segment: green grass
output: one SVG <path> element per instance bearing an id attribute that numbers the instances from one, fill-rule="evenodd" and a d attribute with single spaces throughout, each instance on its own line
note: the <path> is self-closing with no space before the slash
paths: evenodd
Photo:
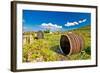
<path id="1" fill-rule="evenodd" d="M 91 48 L 90 44 L 91 46 L 90 33 L 90 26 L 86 26 L 88 27 L 84 27 L 76 30 L 73 30 L 71 31 L 80 35 L 84 38 L 85 45 L 84 46 L 84 50 L 83 48 L 82 52 L 75 54 L 71 54 L 73 55 L 66 56 L 62 54 L 61 53 L 59 47 L 60 42 L 60 38 L 62 34 L 60 32 L 59 34 L 53 33 L 52 34 L 48 33 L 44 33 L 44 39 L 42 39 L 34 40 L 32 44 L 28 44 L 28 43 L 24 45 L 23 46 L 23 62 L 39 62 L 43 61 L 41 62 L 46 61 L 44 62 L 52 61 L 56 61 L 71 60 L 84 60 L 91 59 Z M 33 36 L 34 39 L 34 33 L 31 32 L 31 33 Z"/>

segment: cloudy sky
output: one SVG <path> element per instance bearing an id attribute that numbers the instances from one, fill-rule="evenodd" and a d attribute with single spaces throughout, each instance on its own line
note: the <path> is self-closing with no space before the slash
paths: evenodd
<path id="1" fill-rule="evenodd" d="M 36 31 L 50 29 L 51 31 L 55 31 L 60 30 L 65 31 L 79 28 L 85 26 L 90 25 L 91 23 L 91 14 L 89 13 L 84 13 L 70 12 L 62 12 L 48 11 L 43 11 L 29 10 L 23 10 L 23 18 L 22 16 L 23 20 L 22 18 L 23 22 L 23 30 L 26 31 Z"/>

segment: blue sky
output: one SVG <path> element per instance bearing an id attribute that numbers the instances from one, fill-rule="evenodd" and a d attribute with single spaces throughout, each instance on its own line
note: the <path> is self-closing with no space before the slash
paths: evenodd
<path id="1" fill-rule="evenodd" d="M 59 30 L 64 31 L 75 29 L 85 26 L 90 25 L 91 23 L 91 13 L 86 13 L 72 12 L 63 12 L 49 11 L 43 11 L 29 10 L 23 10 L 23 18 L 22 16 L 23 23 L 22 21 L 23 25 L 23 30 L 26 31 L 36 31 L 50 29 L 51 31 L 55 31 Z"/>

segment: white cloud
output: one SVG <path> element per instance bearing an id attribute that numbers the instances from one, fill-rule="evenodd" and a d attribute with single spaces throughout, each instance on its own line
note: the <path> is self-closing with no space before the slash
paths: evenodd
<path id="1" fill-rule="evenodd" d="M 67 27 L 72 26 L 79 25 L 81 23 L 86 22 L 87 19 L 81 19 L 83 20 L 79 20 L 77 23 L 77 21 L 73 22 L 68 22 L 64 25 L 67 26 L 69 26 Z"/>
<path id="2" fill-rule="evenodd" d="M 44 28 L 53 29 L 61 29 L 63 27 L 56 24 L 48 23 L 43 23 L 40 25 Z"/>
<path id="3" fill-rule="evenodd" d="M 78 25 L 80 23 L 76 22 L 72 22 L 76 25 Z"/>
<path id="4" fill-rule="evenodd" d="M 64 25 L 67 26 L 72 26 L 79 25 L 79 23 L 77 22 L 66 22 L 68 23 Z"/>
<path id="5" fill-rule="evenodd" d="M 24 26 L 23 29 L 24 30 L 26 30 L 28 28 Z"/>
<path id="6" fill-rule="evenodd" d="M 82 19 L 84 20 L 80 20 L 79 23 L 87 22 L 85 21 L 88 19 Z"/>

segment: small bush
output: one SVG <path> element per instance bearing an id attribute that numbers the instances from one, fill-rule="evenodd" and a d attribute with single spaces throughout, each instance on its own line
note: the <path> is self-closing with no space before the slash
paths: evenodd
<path id="1" fill-rule="evenodd" d="M 91 55 L 91 47 L 90 46 L 86 48 L 85 51 L 87 54 Z"/>

